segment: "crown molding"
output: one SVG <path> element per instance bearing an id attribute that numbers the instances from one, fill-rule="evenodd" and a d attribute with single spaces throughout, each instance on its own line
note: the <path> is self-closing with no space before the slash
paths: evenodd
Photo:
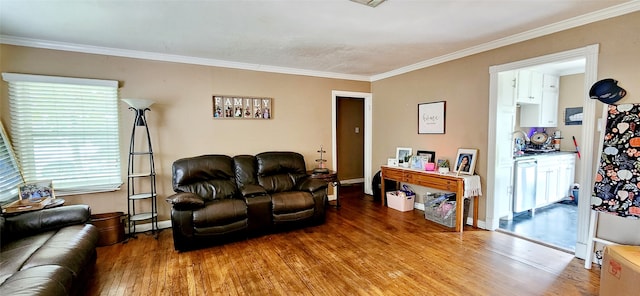
<path id="1" fill-rule="evenodd" d="M 307 76 L 360 81 L 370 81 L 368 76 L 308 70 L 257 64 L 244 63 L 221 60 L 169 54 L 104 47 L 44 40 L 19 37 L 7 35 L 0 35 L 0 43 L 4 44 L 28 47 L 56 50 L 77 52 L 91 54 L 105 55 L 122 57 L 140 59 L 180 63 L 229 68 L 255 71 Z"/>
<path id="2" fill-rule="evenodd" d="M 244 63 L 213 59 L 122 49 L 61 42 L 27 38 L 5 35 L 0 35 L 0 44 L 4 44 L 47 49 L 131 58 L 160 61 L 219 67 L 255 71 L 327 78 L 372 82 L 403 74 L 472 55 L 535 38 L 565 30 L 630 13 L 640 10 L 640 0 L 634 0 L 622 4 L 531 30 L 465 49 L 383 73 L 371 76 L 357 75 L 308 70 L 257 64 Z"/>
<path id="3" fill-rule="evenodd" d="M 461 58 L 491 50 L 520 42 L 562 31 L 599 21 L 619 16 L 640 10 L 640 1 L 634 0 L 629 2 L 614 6 L 598 11 L 590 13 L 538 28 L 503 38 L 490 42 L 441 56 L 377 75 L 371 76 L 371 82 L 403 74 Z"/>

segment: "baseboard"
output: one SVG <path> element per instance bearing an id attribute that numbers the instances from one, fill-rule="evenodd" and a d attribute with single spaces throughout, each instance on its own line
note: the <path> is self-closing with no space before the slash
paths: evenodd
<path id="1" fill-rule="evenodd" d="M 364 183 L 364 178 L 358 178 L 356 179 L 340 180 L 340 183 L 343 184 L 351 184 Z"/>

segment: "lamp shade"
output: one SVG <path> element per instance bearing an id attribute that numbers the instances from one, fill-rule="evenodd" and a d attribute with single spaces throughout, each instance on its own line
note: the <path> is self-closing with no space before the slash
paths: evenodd
<path id="1" fill-rule="evenodd" d="M 125 102 L 131 107 L 140 110 L 149 108 L 151 105 L 155 103 L 155 101 L 147 99 L 126 98 L 121 100 Z"/>

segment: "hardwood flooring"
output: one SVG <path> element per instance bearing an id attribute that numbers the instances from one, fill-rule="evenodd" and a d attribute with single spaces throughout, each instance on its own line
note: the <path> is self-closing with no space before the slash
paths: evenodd
<path id="1" fill-rule="evenodd" d="M 88 284 L 87 295 L 598 295 L 600 267 L 595 266 L 590 270 L 583 269 L 583 262 L 569 254 L 502 233 L 479 230 L 466 225 L 463 235 L 424 219 L 423 212 L 418 210 L 402 213 L 373 202 L 371 197 L 363 194 L 360 186 L 344 187 L 341 191 L 341 209 L 328 207 L 327 220 L 323 225 L 264 236 L 183 253 L 174 251 L 171 229 L 161 230 L 157 240 L 150 235 L 142 234 L 126 243 L 98 248 L 98 257 L 94 276 Z"/>

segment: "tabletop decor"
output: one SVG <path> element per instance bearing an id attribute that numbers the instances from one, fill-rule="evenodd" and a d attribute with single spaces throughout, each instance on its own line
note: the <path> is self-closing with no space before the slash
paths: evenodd
<path id="1" fill-rule="evenodd" d="M 476 161 L 477 149 L 458 149 L 454 170 L 458 175 L 461 174 L 474 175 Z"/>

